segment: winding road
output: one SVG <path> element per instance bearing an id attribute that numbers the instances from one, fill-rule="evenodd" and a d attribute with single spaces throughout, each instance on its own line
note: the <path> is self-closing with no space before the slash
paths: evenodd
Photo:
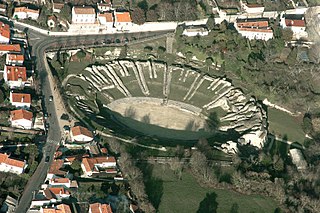
<path id="1" fill-rule="evenodd" d="M 35 172 L 29 180 L 20 199 L 17 207 L 15 211 L 17 213 L 27 212 L 28 209 L 32 200 L 33 193 L 38 190 L 45 180 L 47 172 L 52 161 L 54 153 L 62 137 L 62 127 L 59 120 L 59 115 L 63 109 L 58 105 L 63 103 L 60 95 L 56 96 L 54 81 L 46 60 L 45 53 L 51 51 L 56 51 L 60 49 L 76 49 L 84 47 L 105 46 L 119 46 L 132 43 L 141 42 L 145 40 L 167 35 L 168 33 L 172 33 L 172 30 L 162 30 L 150 32 L 114 34 L 94 35 L 61 36 L 53 36 L 45 35 L 31 29 L 25 29 L 25 27 L 16 23 L 15 28 L 22 30 L 27 31 L 29 43 L 32 50 L 31 53 L 33 59 L 35 59 L 35 69 L 41 81 L 42 93 L 45 98 L 45 106 L 47 113 L 52 115 L 47 119 L 50 125 L 47 136 L 47 141 L 42 151 L 43 156 L 41 161 Z M 48 102 L 48 97 L 55 94 L 55 98 L 53 102 Z M 50 156 L 50 161 L 45 163 L 46 156 Z"/>

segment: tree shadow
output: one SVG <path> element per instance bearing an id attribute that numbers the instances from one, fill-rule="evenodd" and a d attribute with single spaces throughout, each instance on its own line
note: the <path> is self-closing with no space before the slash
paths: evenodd
<path id="1" fill-rule="evenodd" d="M 130 106 L 131 107 L 126 108 L 124 115 L 126 117 L 128 117 L 134 119 L 136 115 L 136 112 L 134 108 Z"/>
<path id="2" fill-rule="evenodd" d="M 197 213 L 216 213 L 217 211 L 218 206 L 218 202 L 216 201 L 217 197 L 217 194 L 214 192 L 210 193 L 207 193 L 205 198 L 200 202 L 199 207 L 197 211 Z"/>
<path id="3" fill-rule="evenodd" d="M 218 130 L 218 129 L 220 125 L 220 120 L 216 112 L 210 112 L 210 113 L 207 120 L 206 121 L 207 125 L 210 131 L 211 130 Z"/>
<path id="4" fill-rule="evenodd" d="M 196 125 L 194 120 L 190 120 L 187 125 L 186 124 L 185 130 L 189 131 L 193 131 L 195 128 L 194 129 L 195 125 Z"/>
<path id="5" fill-rule="evenodd" d="M 150 124 L 151 119 L 150 118 L 150 114 L 145 115 L 143 116 L 141 121 L 144 123 Z"/>

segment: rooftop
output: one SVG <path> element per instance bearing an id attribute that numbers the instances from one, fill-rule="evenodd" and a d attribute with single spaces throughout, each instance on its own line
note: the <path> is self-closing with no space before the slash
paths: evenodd
<path id="1" fill-rule="evenodd" d="M 112 213 L 112 210 L 110 205 L 109 204 L 93 203 L 94 204 L 90 204 L 90 209 L 92 213 Z"/>
<path id="2" fill-rule="evenodd" d="M 6 64 L 5 69 L 5 70 L 7 74 L 7 80 L 10 81 L 18 81 L 20 78 L 23 82 L 27 81 L 26 67 L 12 66 L 7 66 Z"/>
<path id="3" fill-rule="evenodd" d="M 116 21 L 119 22 L 130 22 L 132 21 L 130 15 L 130 13 L 129 12 L 125 12 L 121 13 L 119 12 L 117 12 L 115 13 L 116 17 Z"/>
<path id="4" fill-rule="evenodd" d="M 19 44 L 0 44 L 0 52 L 5 52 L 3 51 L 10 52 L 21 52 L 21 48 Z"/>
<path id="5" fill-rule="evenodd" d="M 102 14 L 98 14 L 98 17 L 104 17 L 106 20 L 106 22 L 113 22 L 113 17 L 112 13 L 104 13 Z"/>
<path id="6" fill-rule="evenodd" d="M 72 127 L 71 130 L 73 136 L 84 135 L 88 137 L 94 138 L 93 137 L 93 136 L 92 132 L 87 129 L 87 128 L 80 126 L 75 126 L 77 127 Z"/>
<path id="7" fill-rule="evenodd" d="M 63 166 L 64 162 L 63 160 L 54 160 L 51 165 L 49 169 L 48 173 L 58 175 L 64 175 L 68 172 L 60 170 Z"/>
<path id="8" fill-rule="evenodd" d="M 69 206 L 65 204 L 59 204 L 61 205 L 57 205 L 56 207 L 49 208 L 45 208 L 43 209 L 43 213 L 71 213 L 71 210 Z"/>
<path id="9" fill-rule="evenodd" d="M 10 26 L 8 24 L 4 24 L 4 23 L 0 21 L 0 35 L 6 38 L 10 39 Z"/>
<path id="10" fill-rule="evenodd" d="M 82 160 L 82 164 L 83 164 L 87 172 L 90 172 L 95 170 L 95 165 L 106 163 L 116 163 L 116 161 L 115 157 L 102 156 L 102 157 L 87 158 L 83 158 Z"/>
<path id="11" fill-rule="evenodd" d="M 25 162 L 23 161 L 10 158 L 9 159 L 9 155 L 1 153 L 0 154 L 0 164 L 3 163 L 8 165 L 17 167 L 22 168 L 24 168 L 25 164 Z"/>
<path id="12" fill-rule="evenodd" d="M 32 9 L 25 7 L 16 7 L 14 10 L 15 14 L 17 12 L 32 13 L 39 14 L 39 10 Z"/>
<path id="13" fill-rule="evenodd" d="M 28 103 L 31 104 L 31 96 L 30 94 L 16 93 L 11 93 L 11 96 L 12 102 L 24 103 Z"/>
<path id="14" fill-rule="evenodd" d="M 95 14 L 95 11 L 93 7 L 87 6 L 74 6 L 74 9 L 73 7 L 75 14 Z"/>
<path id="15" fill-rule="evenodd" d="M 8 59 L 12 61 L 24 61 L 24 56 L 22 54 L 18 54 L 11 53 L 7 54 Z"/>
<path id="16" fill-rule="evenodd" d="M 20 109 L 19 110 L 15 110 L 11 111 L 11 119 L 14 120 L 26 119 L 27 120 L 32 121 L 33 117 L 33 116 L 32 112 L 26 111 L 28 110 Z"/>

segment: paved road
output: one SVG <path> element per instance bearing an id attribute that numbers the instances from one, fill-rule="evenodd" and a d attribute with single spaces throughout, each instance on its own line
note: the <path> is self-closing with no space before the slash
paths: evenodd
<path id="1" fill-rule="evenodd" d="M 41 82 L 42 88 L 42 92 L 45 98 L 45 105 L 47 113 L 52 115 L 48 118 L 50 126 L 47 137 L 47 141 L 42 151 L 43 157 L 33 176 L 29 180 L 20 199 L 15 212 L 20 213 L 26 212 L 30 205 L 33 192 L 37 190 L 44 181 L 50 164 L 52 162 L 54 153 L 61 139 L 61 132 L 62 126 L 59 125 L 59 117 L 56 115 L 62 113 L 57 111 L 58 103 L 63 100 L 55 100 L 52 102 L 48 102 L 48 97 L 54 93 L 54 87 L 50 70 L 48 70 L 47 64 L 45 56 L 45 52 L 51 50 L 56 50 L 60 48 L 66 49 L 78 47 L 80 48 L 85 46 L 110 43 L 112 46 L 114 42 L 120 45 L 133 40 L 138 40 L 158 36 L 163 34 L 172 33 L 172 31 L 161 31 L 155 32 L 133 33 L 115 34 L 97 35 L 62 36 L 56 37 L 43 35 L 31 29 L 27 29 L 29 41 L 29 43 L 32 49 L 32 57 L 36 56 L 36 69 L 38 72 Z M 50 156 L 50 162 L 46 163 L 44 160 L 46 156 Z M 23 26 L 16 25 L 15 27 L 21 30 L 26 30 Z"/>

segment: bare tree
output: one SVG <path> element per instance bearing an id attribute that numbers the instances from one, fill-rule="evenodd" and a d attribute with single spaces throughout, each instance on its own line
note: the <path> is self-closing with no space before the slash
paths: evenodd
<path id="1" fill-rule="evenodd" d="M 109 138 L 111 139 L 107 139 L 109 140 L 107 141 L 110 148 L 113 152 L 117 154 L 120 153 L 120 146 L 121 148 L 120 143 L 116 138 Z"/>

